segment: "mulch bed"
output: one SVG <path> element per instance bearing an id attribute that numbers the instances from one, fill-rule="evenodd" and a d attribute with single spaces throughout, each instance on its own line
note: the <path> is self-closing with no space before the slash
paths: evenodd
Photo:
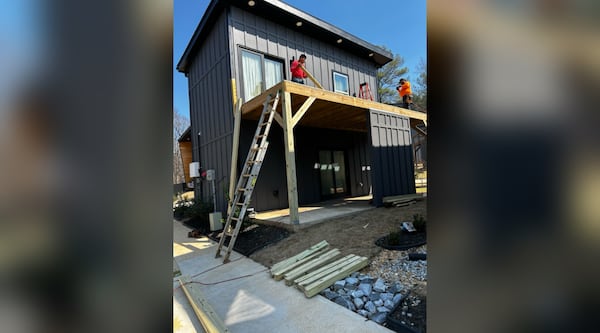
<path id="1" fill-rule="evenodd" d="M 388 236 L 381 237 L 375 241 L 375 244 L 386 249 L 391 250 L 405 250 L 426 244 L 426 232 L 415 232 L 411 233 L 405 232 L 401 232 L 397 241 L 393 245 L 388 243 Z"/>
<path id="2" fill-rule="evenodd" d="M 400 302 L 393 311 L 388 314 L 387 319 L 387 327 L 397 332 L 418 333 L 426 332 L 426 298 L 415 294 L 410 294 Z"/>
<path id="3" fill-rule="evenodd" d="M 256 224 L 248 224 L 246 225 L 242 225 L 242 229 L 239 234 L 234 245 L 234 250 L 246 256 L 248 256 L 257 251 L 268 246 L 276 243 L 284 239 L 289 236 L 290 232 L 286 229 L 268 225 Z M 214 231 L 207 234 L 207 237 L 219 243 L 222 231 Z M 225 246 L 228 246 L 230 240 L 226 239 L 225 242 Z"/>

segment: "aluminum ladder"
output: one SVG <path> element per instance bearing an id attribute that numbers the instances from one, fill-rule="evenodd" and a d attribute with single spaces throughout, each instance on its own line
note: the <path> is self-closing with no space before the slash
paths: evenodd
<path id="1" fill-rule="evenodd" d="M 230 238 L 223 261 L 223 263 L 229 262 L 229 257 L 232 251 L 240 230 L 256 183 L 268 145 L 267 139 L 280 96 L 279 91 L 274 96 L 268 95 L 263 108 L 254 137 L 253 141 L 250 146 L 249 151 L 238 181 L 231 204 L 231 209 L 229 214 L 221 236 L 215 257 L 219 259 L 226 238 Z"/>

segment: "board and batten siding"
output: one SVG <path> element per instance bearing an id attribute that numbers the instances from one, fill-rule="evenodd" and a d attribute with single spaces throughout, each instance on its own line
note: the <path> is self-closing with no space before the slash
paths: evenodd
<path id="1" fill-rule="evenodd" d="M 411 130 L 409 118 L 388 112 L 376 110 L 369 110 L 369 117 L 370 136 L 371 146 L 371 167 L 373 182 L 373 203 L 377 206 L 383 205 L 383 197 L 389 196 L 415 193 L 414 169 L 412 149 Z"/>
<path id="2" fill-rule="evenodd" d="M 216 178 L 215 186 L 218 211 L 226 212 L 227 208 L 226 195 L 228 191 L 228 180 L 230 171 L 233 123 L 231 88 L 231 76 L 227 15 L 224 11 L 212 27 L 210 32 L 198 47 L 193 59 L 190 64 L 188 76 L 188 84 L 190 100 L 191 132 L 194 149 L 193 155 L 194 161 L 199 161 L 202 168 L 215 170 Z M 195 195 L 205 201 L 212 201 L 212 190 L 208 181 L 203 181 L 196 186 Z"/>
<path id="3" fill-rule="evenodd" d="M 260 17 L 236 7 L 231 7 L 229 18 L 232 75 L 237 79 L 237 89 L 241 96 L 242 89 L 239 48 L 241 47 L 279 59 L 283 61 L 285 71 L 284 78 L 291 81 L 290 64 L 289 60 L 294 56 L 296 60 L 302 53 L 307 56 L 306 67 L 326 90 L 333 91 L 333 71 L 348 75 L 349 95 L 359 94 L 359 85 L 364 82 L 368 83 L 374 99 L 377 102 L 376 66 L 367 59 L 361 58 L 332 44 L 329 44 Z M 311 82 L 307 82 L 311 86 L 315 85 Z"/>

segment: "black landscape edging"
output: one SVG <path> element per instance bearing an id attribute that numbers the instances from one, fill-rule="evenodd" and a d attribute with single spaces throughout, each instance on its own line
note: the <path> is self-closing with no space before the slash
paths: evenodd
<path id="1" fill-rule="evenodd" d="M 385 240 L 387 236 L 383 236 L 376 240 L 375 243 L 376 245 L 389 250 L 397 250 L 395 251 L 406 250 L 415 247 L 421 246 L 427 244 L 426 239 L 425 241 L 417 242 L 412 244 L 406 245 L 392 246 L 385 244 Z"/>
<path id="2" fill-rule="evenodd" d="M 401 321 L 391 317 L 391 314 L 395 312 L 402 304 L 405 298 L 406 298 L 411 294 L 409 293 L 403 297 L 386 316 L 386 327 L 398 333 L 422 333 L 406 325 L 401 323 Z"/>

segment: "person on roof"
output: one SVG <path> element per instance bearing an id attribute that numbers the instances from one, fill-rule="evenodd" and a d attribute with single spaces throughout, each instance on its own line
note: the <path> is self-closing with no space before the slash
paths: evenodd
<path id="1" fill-rule="evenodd" d="M 290 67 L 292 75 L 292 81 L 298 83 L 304 84 L 304 80 L 307 76 L 307 75 L 302 68 L 304 66 L 306 58 L 306 55 L 302 54 L 299 58 L 298 60 L 293 60 Z"/>
<path id="2" fill-rule="evenodd" d="M 410 82 L 406 80 L 402 77 L 399 82 L 399 86 L 396 87 L 397 91 L 398 91 L 403 103 L 403 107 L 407 109 L 412 109 L 413 102 L 413 98 L 412 91 L 410 86 Z"/>

